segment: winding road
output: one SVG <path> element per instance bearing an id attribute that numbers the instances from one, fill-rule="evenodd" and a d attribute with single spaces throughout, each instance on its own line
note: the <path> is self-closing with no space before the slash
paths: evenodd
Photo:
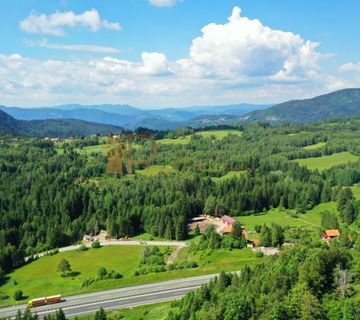
<path id="1" fill-rule="evenodd" d="M 151 284 L 130 287 L 97 292 L 67 297 L 63 297 L 63 301 L 57 304 L 33 308 L 32 312 L 36 313 L 41 320 L 45 315 L 52 314 L 61 307 L 67 317 L 77 316 L 94 313 L 101 307 L 108 311 L 113 310 L 167 301 L 180 298 L 189 292 L 198 289 L 201 285 L 209 281 L 217 275 L 206 275 L 195 277 L 168 281 Z M 11 318 L 15 317 L 18 310 L 23 311 L 26 309 L 26 305 L 19 305 L 5 308 L 0 308 L 0 318 Z"/>

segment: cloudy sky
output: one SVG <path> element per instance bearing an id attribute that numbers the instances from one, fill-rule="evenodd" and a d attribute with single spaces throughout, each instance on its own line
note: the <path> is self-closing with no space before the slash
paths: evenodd
<path id="1" fill-rule="evenodd" d="M 343 88 L 360 86 L 360 21 L 358 17 L 360 6 L 359 0 L 271 0 L 51 0 L 14 0 L 0 2 L 0 104 L 11 106 L 45 106 L 73 103 L 91 104 L 98 103 L 129 104 L 142 107 L 188 106 L 242 103 L 274 103 L 296 98 L 306 98 Z"/>

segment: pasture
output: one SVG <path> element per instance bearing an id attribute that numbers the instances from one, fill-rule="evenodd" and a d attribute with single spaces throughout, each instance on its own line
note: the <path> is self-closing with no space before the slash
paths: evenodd
<path id="1" fill-rule="evenodd" d="M 184 136 L 186 137 L 181 137 L 174 139 L 168 139 L 170 138 L 164 139 L 160 139 L 155 142 L 161 145 L 162 144 L 183 144 L 181 145 L 189 144 L 191 140 L 192 135 L 196 135 L 201 136 L 205 138 L 209 138 L 213 136 L 216 138 L 214 139 L 220 140 L 226 137 L 231 134 L 239 136 L 243 135 L 241 131 L 233 130 L 212 130 L 210 131 L 204 131 L 193 133 L 195 134 Z"/>
<path id="2" fill-rule="evenodd" d="M 140 170 L 136 170 L 136 174 L 139 174 L 147 176 L 152 176 L 156 175 L 160 173 L 173 173 L 177 171 L 171 166 L 169 165 L 154 165 L 152 166 L 147 167 L 144 169 Z"/>
<path id="3" fill-rule="evenodd" d="M 344 164 L 357 161 L 360 159 L 359 157 L 354 155 L 349 152 L 340 152 L 342 153 L 337 153 L 327 156 L 302 159 L 291 160 L 297 162 L 302 166 L 306 166 L 308 169 L 313 170 L 319 169 L 317 170 L 322 171 L 330 168 L 337 165 Z"/>

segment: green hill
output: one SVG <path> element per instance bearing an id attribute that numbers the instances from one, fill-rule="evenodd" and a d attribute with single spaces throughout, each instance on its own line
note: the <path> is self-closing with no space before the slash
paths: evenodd
<path id="1" fill-rule="evenodd" d="M 64 119 L 34 120 L 30 121 L 22 120 L 17 120 L 6 113 L 0 110 L 0 132 L 36 136 L 64 137 L 75 136 L 84 136 L 98 133 L 106 136 L 110 132 L 119 132 L 124 130 L 121 127 L 110 125 L 94 123 L 75 119 Z"/>
<path id="2" fill-rule="evenodd" d="M 295 100 L 279 104 L 265 110 L 257 111 L 252 112 L 243 117 L 244 120 L 251 121 L 289 122 L 304 123 L 334 118 L 340 118 L 360 115 L 360 89 L 345 89 L 311 99 L 299 100 Z"/>

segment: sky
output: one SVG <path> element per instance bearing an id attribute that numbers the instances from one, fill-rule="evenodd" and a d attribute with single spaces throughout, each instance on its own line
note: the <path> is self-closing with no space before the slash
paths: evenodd
<path id="1" fill-rule="evenodd" d="M 126 104 L 146 108 L 176 107 L 246 103 L 275 103 L 293 99 L 307 98 L 345 88 L 360 86 L 360 0 L 350 0 L 173 0 L 14 0 L 0 2 L 0 104 L 8 106 L 52 106 L 70 103 L 91 104 Z"/>

